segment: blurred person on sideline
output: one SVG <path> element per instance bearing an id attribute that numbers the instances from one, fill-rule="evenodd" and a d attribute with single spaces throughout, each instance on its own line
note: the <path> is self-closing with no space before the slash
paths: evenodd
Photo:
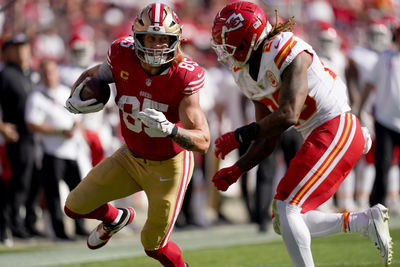
<path id="1" fill-rule="evenodd" d="M 386 203 L 389 207 L 393 215 L 400 215 L 400 208 L 399 195 L 391 197 L 394 203 L 389 203 L 388 188 L 389 172 L 393 158 L 393 153 L 395 148 L 400 146 L 400 26 L 394 32 L 393 37 L 394 49 L 388 49 L 380 54 L 376 63 L 367 79 L 361 98 L 359 109 L 360 114 L 371 92 L 374 92 L 373 109 L 375 136 L 376 141 L 374 159 L 375 157 L 375 179 L 370 198 L 370 205 L 374 205 L 377 203 Z M 399 167 L 400 162 L 397 162 L 397 167 Z"/>
<path id="2" fill-rule="evenodd" d="M 254 102 L 256 121 L 223 135 L 216 140 L 216 156 L 223 159 L 225 155 L 243 145 L 251 144 L 246 153 L 232 166 L 219 170 L 214 176 L 212 180 L 217 189 L 224 191 L 239 179 L 242 173 L 249 170 L 271 154 L 281 134 L 290 127 L 294 126 L 303 136 L 305 141 L 291 162 L 284 176 L 279 182 L 273 202 L 273 225 L 276 232 L 281 234 L 290 258 L 295 266 L 315 266 L 311 251 L 311 237 L 324 236 L 342 232 L 359 233 L 368 237 L 376 245 L 385 266 L 390 264 L 392 259 L 392 243 L 389 231 L 387 208 L 379 204 L 363 212 L 327 213 L 314 210 L 320 205 L 331 198 L 362 154 L 367 152 L 370 147 L 368 131 L 361 128 L 356 116 L 350 113 L 345 83 L 332 71 L 324 66 L 311 46 L 291 32 L 294 22 L 292 18 L 280 24 L 277 12 L 274 27 L 269 23 L 262 9 L 250 2 L 238 1 L 227 5 L 219 11 L 215 18 L 212 30 L 212 45 L 220 62 L 225 63 L 230 68 L 237 83 L 246 96 Z"/>
<path id="3" fill-rule="evenodd" d="M 33 44 L 34 49 L 35 53 L 35 58 L 50 58 L 58 62 L 61 62 L 66 52 L 64 41 L 58 32 L 58 25 L 53 21 L 47 24 L 42 26 L 42 31 L 37 33 L 34 39 Z"/>
<path id="4" fill-rule="evenodd" d="M 26 107 L 26 120 L 29 131 L 35 134 L 39 137 L 41 147 L 43 151 L 42 166 L 42 184 L 46 198 L 46 206 L 49 212 L 54 232 L 55 238 L 61 240 L 70 240 L 65 230 L 63 213 L 61 207 L 59 184 L 61 180 L 65 181 L 69 189 L 72 190 L 78 185 L 81 180 L 81 175 L 77 159 L 81 150 L 80 148 L 85 142 L 77 126 L 76 117 L 65 109 L 64 104 L 70 93 L 70 89 L 64 86 L 59 83 L 59 76 L 57 63 L 53 60 L 44 59 L 40 63 L 39 69 L 40 73 L 41 81 L 37 88 L 28 96 Z M 85 229 L 83 220 L 75 220 L 75 234 L 78 236 L 86 236 L 88 233 Z"/>
<path id="5" fill-rule="evenodd" d="M 14 243 L 9 225 L 9 218 L 7 213 L 8 209 L 7 194 L 8 196 L 7 183 L 8 181 L 6 177 L 6 171 L 3 169 L 6 169 L 5 163 L 7 159 L 4 152 L 5 152 L 4 145 L 4 140 L 3 136 L 0 136 L 0 194 L 0 244 L 3 244 L 8 247 L 12 247 Z M 1 111 L 0 109 L 0 119 L 1 117 Z"/>
<path id="6" fill-rule="evenodd" d="M 372 145 L 371 149 L 367 154 L 362 156 L 355 166 L 356 184 L 355 200 L 357 205 L 360 210 L 364 210 L 370 206 L 369 200 L 371 191 L 373 187 L 375 176 L 374 156 L 375 144 L 375 134 L 373 112 L 373 94 L 369 94 L 369 98 L 365 99 L 361 110 L 360 107 L 361 93 L 368 79 L 371 74 L 381 52 L 389 48 L 391 35 L 389 28 L 380 20 L 370 20 L 365 30 L 366 40 L 359 45 L 352 47 L 347 53 L 346 80 L 349 95 L 350 103 L 352 110 L 356 112 L 362 123 L 370 131 L 372 139 Z"/>
<path id="7" fill-rule="evenodd" d="M 324 65 L 326 67 L 333 71 L 344 81 L 346 81 L 345 70 L 346 72 L 347 59 L 345 53 L 341 50 L 342 40 L 338 31 L 334 26 L 329 23 L 321 21 L 316 22 L 317 27 L 316 42 L 316 51 Z M 355 194 L 355 171 L 351 170 L 338 189 L 335 195 L 336 201 L 336 206 L 335 206 L 333 197 L 319 207 L 320 210 L 333 211 L 337 209 L 341 212 L 350 211 L 357 211 L 358 209 L 354 200 Z"/>
<path id="8" fill-rule="evenodd" d="M 199 91 L 204 85 L 205 73 L 199 65 L 183 55 L 180 48 L 180 38 L 182 31 L 178 16 L 168 5 L 153 2 L 139 12 L 132 26 L 133 36 L 124 37 L 113 42 L 108 52 L 107 60 L 83 72 L 76 82 L 65 106 L 73 113 L 85 113 L 99 111 L 104 107 L 104 103 L 96 103 L 95 99 L 82 101 L 79 96 L 83 85 L 88 77 L 97 77 L 109 83 L 115 83 L 117 91 L 115 101 L 119 109 L 123 137 L 126 143 L 112 155 L 106 158 L 93 168 L 77 187 L 69 194 L 64 209 L 67 215 L 74 219 L 87 218 L 96 219 L 102 222 L 88 235 L 87 244 L 90 249 L 97 249 L 103 247 L 113 235 L 132 222 L 135 216 L 134 208 L 116 208 L 108 202 L 144 191 L 148 199 L 148 216 L 141 233 L 141 241 L 146 254 L 160 262 L 164 266 L 187 267 L 182 257 L 181 251 L 177 244 L 169 239 L 179 213 L 186 189 L 193 172 L 193 151 L 204 153 L 208 150 L 210 142 L 209 130 L 206 118 L 200 106 Z"/>
<path id="9" fill-rule="evenodd" d="M 7 187 L 8 195 L 7 206 L 9 210 L 10 227 L 14 236 L 20 238 L 28 238 L 30 235 L 24 224 L 24 219 L 22 213 L 26 206 L 27 196 L 31 187 L 34 164 L 34 141 L 33 136 L 28 130 L 25 121 L 25 108 L 27 96 L 32 90 L 34 85 L 31 78 L 31 58 L 32 58 L 30 41 L 24 33 L 20 32 L 12 36 L 3 43 L 2 48 L 3 57 L 6 63 L 0 73 L 0 105 L 3 113 L 2 120 L 0 120 L 0 132 L 3 136 L 6 143 L 7 157 L 10 163 L 12 176 Z"/>
<path id="10" fill-rule="evenodd" d="M 102 160 L 107 155 L 112 154 L 113 142 L 113 129 L 108 120 L 109 113 L 113 111 L 118 112 L 107 105 L 105 109 L 95 113 L 85 114 L 82 115 L 82 122 L 81 124 L 84 130 L 85 136 L 90 149 L 90 162 L 89 166 L 82 167 L 84 175 L 94 166 Z M 82 32 L 79 31 L 71 35 L 68 45 L 68 59 L 67 64 L 63 64 L 59 66 L 61 83 L 71 88 L 82 72 L 90 67 L 96 66 L 95 57 L 95 49 L 94 42 Z"/>

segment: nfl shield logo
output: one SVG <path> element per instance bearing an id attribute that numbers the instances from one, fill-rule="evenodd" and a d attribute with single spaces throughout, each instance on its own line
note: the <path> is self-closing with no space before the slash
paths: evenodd
<path id="1" fill-rule="evenodd" d="M 150 87 L 152 82 L 152 80 L 150 79 L 146 79 L 145 83 L 147 87 Z"/>

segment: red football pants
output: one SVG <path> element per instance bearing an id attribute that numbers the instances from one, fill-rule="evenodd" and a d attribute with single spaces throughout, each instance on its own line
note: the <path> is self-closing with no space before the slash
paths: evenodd
<path id="1" fill-rule="evenodd" d="M 313 130 L 291 162 L 286 173 L 278 185 L 275 199 L 282 200 L 301 207 L 303 213 L 316 208 L 333 196 L 345 178 L 354 166 L 362 154 L 364 143 L 364 139 L 358 119 L 353 114 L 345 113 L 326 122 Z"/>

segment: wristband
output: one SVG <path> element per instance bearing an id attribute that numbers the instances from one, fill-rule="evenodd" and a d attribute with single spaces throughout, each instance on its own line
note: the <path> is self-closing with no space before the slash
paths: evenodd
<path id="1" fill-rule="evenodd" d="M 168 137 L 173 138 L 175 135 L 176 137 L 176 135 L 178 131 L 178 128 L 175 124 L 170 135 L 168 135 Z"/>
<path id="2" fill-rule="evenodd" d="M 250 124 L 239 128 L 235 130 L 234 134 L 236 139 L 240 145 L 245 144 L 247 144 L 256 139 L 260 127 L 258 123 L 254 122 Z"/>
<path id="3" fill-rule="evenodd" d="M 63 134 L 63 130 L 61 129 L 56 129 L 56 135 L 62 136 Z"/>

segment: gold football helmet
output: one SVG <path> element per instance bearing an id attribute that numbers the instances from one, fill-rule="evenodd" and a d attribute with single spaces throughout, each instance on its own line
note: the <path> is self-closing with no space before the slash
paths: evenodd
<path id="1" fill-rule="evenodd" d="M 179 19 L 173 10 L 167 5 L 160 3 L 153 3 L 143 9 L 136 18 L 132 28 L 136 48 L 135 50 L 139 59 L 152 66 L 160 66 L 169 62 L 174 59 L 178 48 L 182 31 Z M 143 42 L 143 36 L 146 34 L 153 34 L 166 35 L 170 36 L 170 43 L 168 48 L 156 49 L 144 47 Z"/>

